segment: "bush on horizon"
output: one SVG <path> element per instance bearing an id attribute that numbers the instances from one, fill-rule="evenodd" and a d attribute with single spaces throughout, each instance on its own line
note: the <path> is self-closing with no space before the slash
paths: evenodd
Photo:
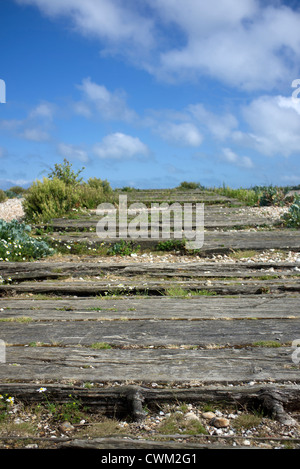
<path id="1" fill-rule="evenodd" d="M 72 165 L 66 159 L 62 165 L 55 165 L 55 169 L 50 173 L 48 178 L 44 177 L 42 181 L 36 180 L 27 191 L 23 206 L 27 221 L 38 223 L 45 223 L 54 218 L 70 215 L 76 211 L 95 208 L 102 202 L 114 202 L 114 193 L 108 181 L 95 178 L 90 178 L 87 183 L 78 177 L 82 170 L 75 173 L 71 168 Z"/>
<path id="2" fill-rule="evenodd" d="M 194 182 L 192 182 L 184 181 L 180 183 L 180 184 L 177 188 L 177 189 L 182 190 L 189 190 L 200 189 L 204 189 L 204 185 L 203 187 L 200 183 Z"/>
<path id="3" fill-rule="evenodd" d="M 1 189 L 0 190 L 0 203 L 4 202 L 6 200 L 6 196 L 5 192 Z"/>
<path id="4" fill-rule="evenodd" d="M 246 189 L 242 188 L 234 189 L 229 187 L 224 184 L 223 185 L 223 186 L 219 188 L 214 188 L 213 191 L 218 194 L 227 197 L 231 198 L 235 198 L 245 203 L 246 205 L 251 206 L 257 205 L 259 201 L 259 194 L 257 190 L 253 189 Z"/>

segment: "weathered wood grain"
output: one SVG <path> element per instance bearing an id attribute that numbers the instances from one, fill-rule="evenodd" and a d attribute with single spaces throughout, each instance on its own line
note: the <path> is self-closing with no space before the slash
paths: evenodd
<path id="1" fill-rule="evenodd" d="M 144 263 L 132 264 L 127 261 L 116 263 L 108 257 L 106 261 L 74 262 L 47 262 L 46 260 L 31 262 L 18 262 L 0 263 L 0 275 L 4 281 L 17 282 L 34 279 L 39 280 L 64 278 L 68 276 L 77 277 L 87 277 L 104 276 L 111 274 L 128 277 L 142 276 L 149 278 L 153 277 L 193 279 L 198 278 L 209 279 L 226 278 L 230 277 L 241 278 L 272 277 L 277 276 L 282 277 L 291 276 L 300 278 L 300 263 L 284 263 L 267 262 L 261 263 L 253 262 L 247 263 L 243 262 L 227 263 L 208 263 L 196 262 L 183 264 L 179 262 L 169 263 L 155 263 L 155 257 L 152 259 L 153 263 Z"/>
<path id="2" fill-rule="evenodd" d="M 118 349 L 98 350 L 80 346 L 56 347 L 29 347 L 13 346 L 7 348 L 7 360 L 5 364 L 0 363 L 0 379 L 2 383 L 13 381 L 22 383 L 33 382 L 46 383 L 47 381 L 61 383 L 71 382 L 120 383 L 156 383 L 171 386 L 177 383 L 204 384 L 239 384 L 251 381 L 271 381 L 275 383 L 283 383 L 288 381 L 299 384 L 299 365 L 295 365 L 292 360 L 293 347 L 265 348 L 236 348 L 199 350 L 161 349 L 147 349 L 125 350 Z"/>
<path id="3" fill-rule="evenodd" d="M 155 456 L 150 457 L 158 450 L 179 450 L 177 449 L 186 450 L 197 450 L 212 449 L 212 445 L 208 443 L 184 442 L 170 441 L 170 438 L 166 441 L 155 441 L 152 439 L 147 440 L 145 439 L 140 439 L 116 437 L 108 437 L 104 438 L 96 438 L 87 440 L 81 439 L 76 439 L 72 441 L 59 443 L 59 449 L 70 450 L 75 449 L 90 450 L 113 449 L 118 451 L 121 450 L 149 450 L 148 462 L 155 463 Z M 187 464 L 189 460 L 188 453 L 181 459 L 178 453 L 177 455 L 173 455 L 173 461 L 179 463 L 180 459 Z M 229 448 L 224 444 L 216 443 L 213 448 L 223 450 Z M 249 449 L 249 447 L 241 445 L 238 449 Z M 190 461 L 194 462 L 193 456 L 190 456 Z M 168 460 L 172 461 L 172 457 L 170 455 Z"/>
<path id="4" fill-rule="evenodd" d="M 0 323 L 7 319 L 15 320 L 27 317 L 37 321 L 105 320 L 110 321 L 126 319 L 127 320 L 179 320 L 183 319 L 193 321 L 225 319 L 288 319 L 300 317 L 299 297 L 289 297 L 285 295 L 275 295 L 269 294 L 265 296 L 251 296 L 229 297 L 223 296 L 209 297 L 205 296 L 185 298 L 163 297 L 150 297 L 140 298 L 136 297 L 102 298 L 70 298 L 57 300 L 49 299 L 42 300 L 25 298 L 19 299 L 1 299 Z"/>
<path id="5" fill-rule="evenodd" d="M 226 206 L 212 205 L 204 207 L 204 226 L 206 230 L 219 228 L 224 229 L 228 228 L 257 227 L 274 227 L 279 220 L 280 222 L 280 217 L 276 218 L 270 216 L 270 215 L 257 212 L 254 207 L 246 207 L 234 208 Z M 98 222 L 102 218 L 95 211 L 91 211 L 87 214 L 83 214 L 80 218 L 75 219 L 61 218 L 54 219 L 46 225 L 54 231 L 82 231 L 95 230 Z M 158 229 L 162 229 L 162 217 L 161 215 L 159 223 L 152 221 L 152 226 Z M 174 216 L 175 210 L 170 210 L 171 229 Z M 128 217 L 129 221 L 137 215 L 128 211 Z M 149 219 L 149 224 L 151 220 L 151 209 L 148 207 Z M 193 221 L 193 230 L 196 227 L 194 219 Z M 195 204 L 191 209 L 195 212 Z M 180 210 L 183 214 L 183 205 Z M 189 210 L 185 207 L 185 211 Z M 43 227 L 41 225 L 37 227 Z M 118 213 L 117 220 L 118 222 Z"/>
<path id="6" fill-rule="evenodd" d="M 235 250 L 255 250 L 259 251 L 271 249 L 293 250 L 300 251 L 300 230 L 290 230 L 253 231 L 204 231 L 204 245 L 197 251 L 199 255 L 206 255 L 216 253 L 224 253 L 231 252 Z M 91 247 L 96 246 L 102 243 L 113 245 L 119 242 L 120 238 L 110 238 L 100 237 L 95 233 L 90 233 L 62 234 L 54 233 L 50 236 L 57 242 L 68 244 L 77 243 L 86 243 Z M 162 238 L 137 238 L 135 239 L 128 237 L 127 240 L 132 241 L 133 245 L 138 246 L 142 249 L 155 249 L 158 243 L 167 240 Z M 172 232 L 169 239 L 172 239 Z"/>
<path id="7" fill-rule="evenodd" d="M 206 347 L 231 346 L 243 346 L 261 341 L 273 341 L 282 345 L 300 337 L 300 319 L 254 320 L 225 320 L 209 321 L 171 320 L 153 319 L 145 320 L 141 319 L 128 321 L 124 318 L 120 320 L 109 321 L 101 320 L 78 321 L 70 320 L 22 323 L 14 322 L 5 322 L 1 324 L 1 337 L 6 343 L 20 345 L 29 344 L 33 342 L 38 342 L 49 344 L 72 345 L 70 344 L 90 345 L 97 342 L 104 342 L 117 346 L 160 346 L 165 347 L 170 345 L 181 346 L 181 345 Z"/>
<path id="8" fill-rule="evenodd" d="M 107 281 L 94 281 L 90 280 L 80 281 L 73 280 L 69 281 L 60 281 L 22 282 L 18 284 L 10 284 L 0 285 L 0 296 L 19 294 L 42 294 L 55 295 L 86 296 L 116 294 L 132 294 L 163 295 L 168 294 L 169 288 L 181 288 L 187 291 L 204 291 L 222 295 L 258 294 L 288 292 L 300 292 L 300 283 L 298 279 L 284 279 L 260 280 L 237 279 L 225 281 L 216 280 L 212 282 L 202 281 L 180 281 L 176 280 L 168 281 L 153 281 L 146 279 L 135 282 L 127 282 L 121 279 Z"/>

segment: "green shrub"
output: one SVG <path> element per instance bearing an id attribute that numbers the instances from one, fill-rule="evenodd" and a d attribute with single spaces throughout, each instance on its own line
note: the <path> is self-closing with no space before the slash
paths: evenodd
<path id="1" fill-rule="evenodd" d="M 191 182 L 184 181 L 180 183 L 180 184 L 177 188 L 177 189 L 184 190 L 203 189 L 204 189 L 204 185 L 203 187 L 200 183 L 192 182 Z"/>
<path id="2" fill-rule="evenodd" d="M 62 216 L 76 208 L 81 207 L 80 194 L 76 187 L 67 184 L 62 180 L 58 178 L 49 179 L 44 177 L 43 181 L 39 181 L 34 182 L 27 192 L 23 206 L 27 221 L 40 222 L 46 222 L 54 218 Z"/>
<path id="3" fill-rule="evenodd" d="M 259 200 L 259 205 L 262 206 L 273 206 L 284 205 L 285 191 L 282 189 L 278 187 L 274 186 L 270 186 L 265 188 L 264 189 Z"/>
<path id="4" fill-rule="evenodd" d="M 17 196 L 17 194 L 16 194 L 9 189 L 10 190 L 6 190 L 5 192 L 5 196 L 10 199 L 18 197 Z"/>
<path id="5" fill-rule="evenodd" d="M 5 201 L 7 196 L 6 196 L 5 192 L 1 189 L 0 190 L 0 203 L 4 202 Z"/>
<path id="6" fill-rule="evenodd" d="M 16 185 L 18 186 L 14 186 L 9 189 L 12 192 L 17 195 L 21 195 L 25 193 L 26 193 L 27 189 L 24 189 L 23 187 Z"/>
<path id="7" fill-rule="evenodd" d="M 41 239 L 30 237 L 31 228 L 30 226 L 15 220 L 8 222 L 0 219 L 0 261 L 23 261 L 42 258 L 53 254 L 54 250 L 44 241 Z"/>
<path id="8" fill-rule="evenodd" d="M 69 160 L 65 159 L 64 160 L 62 164 L 55 164 L 54 169 L 52 169 L 48 176 L 49 179 L 59 179 L 65 183 L 65 184 L 76 185 L 81 183 L 83 178 L 79 178 L 79 174 L 86 168 L 83 167 L 82 169 L 75 173 L 72 169 L 72 164 L 67 161 Z"/>
<path id="9" fill-rule="evenodd" d="M 179 239 L 169 239 L 171 240 L 162 241 L 157 243 L 156 250 L 159 251 L 180 251 L 185 250 L 185 240 Z"/>
<path id="10" fill-rule="evenodd" d="M 47 222 L 54 218 L 70 215 L 76 210 L 83 209 L 92 209 L 105 202 L 113 202 L 115 198 L 114 193 L 108 181 L 95 178 L 90 178 L 87 183 L 78 178 L 79 175 L 84 168 L 76 173 L 71 168 L 72 165 L 65 159 L 63 164 L 56 164 L 54 170 L 50 173 L 48 178 L 44 178 L 43 181 L 36 181 L 27 191 L 25 196 L 24 209 L 27 220 L 31 222 Z"/>
<path id="11" fill-rule="evenodd" d="M 72 213 L 74 210 L 83 209 L 90 209 L 95 208 L 102 202 L 114 202 L 114 195 L 113 190 L 109 195 L 102 185 L 97 188 L 85 183 L 76 185 L 66 184 L 62 179 L 56 178 L 51 179 L 45 178 L 41 181 L 37 181 L 29 188 L 23 205 L 27 221 L 38 222 L 47 222 L 54 218 L 65 216 Z"/>
<path id="12" fill-rule="evenodd" d="M 299 195 L 295 195 L 294 200 L 294 202 L 290 205 L 289 210 L 286 214 L 284 214 L 282 218 L 287 227 L 298 228 L 300 227 L 300 197 Z"/>
<path id="13" fill-rule="evenodd" d="M 125 240 L 120 240 L 120 242 L 116 243 L 108 249 L 107 254 L 110 255 L 120 255 L 122 256 L 129 255 L 135 252 L 139 249 L 139 246 L 135 247 L 133 243 L 131 241 L 129 242 L 123 241 Z"/>
<path id="14" fill-rule="evenodd" d="M 95 189 L 100 190 L 105 194 L 112 194 L 113 191 L 111 187 L 109 182 L 106 180 L 102 180 L 98 178 L 89 178 L 87 182 L 88 186 Z"/>
<path id="15" fill-rule="evenodd" d="M 19 198 L 24 197 L 25 192 L 26 194 L 27 189 L 25 189 L 20 186 L 14 186 L 9 189 L 5 191 L 5 195 L 9 198 Z"/>
<path id="16" fill-rule="evenodd" d="M 109 185 L 107 186 L 105 182 L 100 180 L 102 182 L 98 184 L 94 179 L 91 185 L 88 181 L 88 183 L 84 183 L 76 187 L 76 191 L 80 194 L 80 207 L 88 209 L 94 209 L 100 204 L 105 202 L 109 202 L 113 203 L 115 200 L 114 194 L 112 190 Z"/>
<path id="17" fill-rule="evenodd" d="M 213 191 L 218 194 L 227 197 L 236 199 L 244 203 L 248 206 L 254 206 L 258 204 L 259 199 L 260 195 L 258 191 L 255 189 L 242 189 L 244 188 L 233 189 L 227 186 L 223 185 L 223 187 L 219 188 L 214 188 Z"/>
<path id="18" fill-rule="evenodd" d="M 136 191 L 136 189 L 130 186 L 125 186 L 121 188 L 121 191 L 124 192 L 131 192 Z"/>

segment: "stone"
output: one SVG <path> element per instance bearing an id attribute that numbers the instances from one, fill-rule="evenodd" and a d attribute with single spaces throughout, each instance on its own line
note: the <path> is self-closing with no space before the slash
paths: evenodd
<path id="1" fill-rule="evenodd" d="M 248 440 L 243 440 L 242 444 L 245 446 L 251 446 L 251 442 Z"/>
<path id="2" fill-rule="evenodd" d="M 213 412 L 210 411 L 202 413 L 202 417 L 207 420 L 211 420 L 215 418 L 216 416 Z"/>
<path id="3" fill-rule="evenodd" d="M 15 418 L 14 421 L 14 423 L 18 425 L 24 423 L 24 420 L 23 420 L 19 418 Z"/>
<path id="4" fill-rule="evenodd" d="M 193 412 L 189 412 L 185 415 L 185 419 L 188 421 L 200 421 L 199 417 Z"/>
<path id="5" fill-rule="evenodd" d="M 64 432 L 68 432 L 74 430 L 74 426 L 69 423 L 71 422 L 66 421 L 62 423 L 59 428 L 60 430 L 60 431 Z"/>
<path id="6" fill-rule="evenodd" d="M 229 426 L 230 425 L 230 421 L 226 418 L 222 417 L 216 417 L 211 420 L 210 424 L 217 428 L 225 428 Z"/>

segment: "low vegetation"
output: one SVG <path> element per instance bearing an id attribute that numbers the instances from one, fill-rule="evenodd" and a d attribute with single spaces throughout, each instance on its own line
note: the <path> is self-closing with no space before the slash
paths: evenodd
<path id="1" fill-rule="evenodd" d="M 162 434 L 171 435 L 178 434 L 182 433 L 187 435 L 191 435 L 208 434 L 207 430 L 205 428 L 201 422 L 197 420 L 186 420 L 185 415 L 181 412 L 175 412 L 166 418 L 158 427 L 158 431 Z"/>
<path id="2" fill-rule="evenodd" d="M 169 239 L 171 240 L 162 241 L 157 243 L 156 251 L 184 251 L 185 249 L 185 240 L 179 239 Z"/>
<path id="3" fill-rule="evenodd" d="M 195 182 L 190 182 L 184 181 L 180 183 L 180 184 L 177 188 L 177 189 L 182 190 L 193 190 L 198 189 L 205 190 L 205 187 L 203 186 L 199 183 Z"/>
<path id="4" fill-rule="evenodd" d="M 15 220 L 8 222 L 0 219 L 0 237 L 1 241 L 0 246 L 0 261 L 27 261 L 35 259 L 39 259 L 53 254 L 54 250 L 43 240 L 40 238 L 33 238 L 31 235 L 31 227 L 24 223 L 20 223 Z"/>
<path id="5" fill-rule="evenodd" d="M 96 342 L 91 345 L 91 348 L 95 350 L 104 350 L 113 348 L 108 344 L 109 343 L 104 342 Z"/>
<path id="6" fill-rule="evenodd" d="M 122 240 L 120 240 L 120 241 L 114 244 L 107 249 L 107 254 L 110 255 L 119 255 L 123 256 L 130 255 L 137 252 L 140 248 L 140 246 L 135 246 L 134 243 Z"/>
<path id="7" fill-rule="evenodd" d="M 183 288 L 179 286 L 175 286 L 167 289 L 165 294 L 168 296 L 173 297 L 184 297 L 182 298 L 197 296 L 214 296 L 218 293 L 212 290 L 191 290 L 183 289 Z"/>
<path id="8" fill-rule="evenodd" d="M 108 181 L 95 178 L 90 178 L 87 182 L 83 182 L 79 175 L 83 169 L 75 173 L 72 169 L 72 165 L 65 159 L 63 164 L 58 165 L 49 173 L 48 177 L 44 177 L 42 181 L 38 180 L 33 183 L 26 193 L 24 204 L 23 204 L 27 222 L 42 223 L 48 222 L 52 219 L 66 216 L 75 211 L 81 211 L 97 207 L 101 203 L 114 201 L 114 193 Z"/>
<path id="9" fill-rule="evenodd" d="M 0 203 L 4 202 L 6 200 L 6 196 L 5 192 L 1 189 L 0 190 Z"/>
<path id="10" fill-rule="evenodd" d="M 291 204 L 287 213 L 283 215 L 283 220 L 284 224 L 288 227 L 295 228 L 299 228 L 300 226 L 300 196 L 296 195 L 292 204 Z"/>
<path id="11" fill-rule="evenodd" d="M 259 195 L 258 191 L 254 189 L 242 189 L 244 188 L 233 189 L 225 185 L 222 185 L 224 186 L 220 188 L 216 188 L 210 189 L 215 193 L 221 195 L 225 197 L 232 198 L 236 199 L 242 202 L 246 205 L 249 206 L 253 206 L 258 205 L 260 196 Z"/>
<path id="12" fill-rule="evenodd" d="M 25 195 L 27 191 L 28 190 L 20 186 L 14 186 L 10 188 L 4 191 L 5 190 L 0 189 L 0 203 L 4 202 L 8 199 L 15 198 L 23 198 Z"/>
<path id="13" fill-rule="evenodd" d="M 294 189 L 298 189 L 298 187 L 290 187 L 288 186 L 282 187 L 270 185 L 271 186 L 255 186 L 249 189 L 241 188 L 234 189 L 229 187 L 224 184 L 222 187 L 210 189 L 217 194 L 236 199 L 242 202 L 248 206 L 283 206 L 288 204 L 292 202 L 293 197 L 287 197 L 288 192 Z"/>

